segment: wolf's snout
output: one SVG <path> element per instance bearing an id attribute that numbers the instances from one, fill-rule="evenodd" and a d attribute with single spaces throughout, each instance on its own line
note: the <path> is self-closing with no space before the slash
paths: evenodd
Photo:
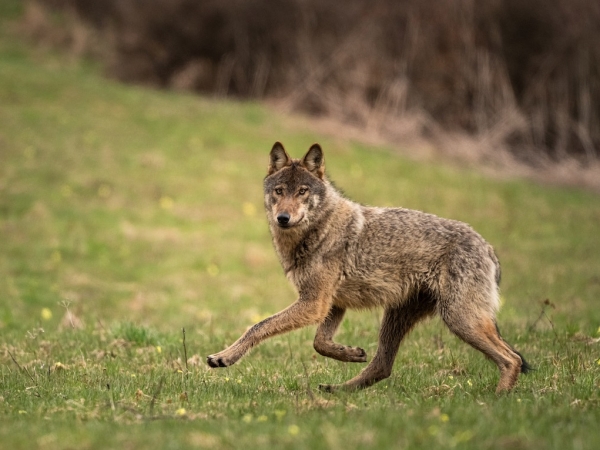
<path id="1" fill-rule="evenodd" d="M 280 226 L 286 226 L 289 224 L 290 218 L 290 214 L 286 212 L 282 212 L 277 215 L 277 220 Z"/>

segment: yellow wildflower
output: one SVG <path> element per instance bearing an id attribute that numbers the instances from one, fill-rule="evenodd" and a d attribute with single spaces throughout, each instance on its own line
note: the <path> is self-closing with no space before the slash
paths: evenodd
<path id="1" fill-rule="evenodd" d="M 174 201 L 171 197 L 167 196 L 162 196 L 159 201 L 160 207 L 163 209 L 168 210 L 172 209 L 174 205 Z"/>
<path id="2" fill-rule="evenodd" d="M 216 277 L 219 273 L 219 267 L 215 264 L 213 263 L 208 266 L 206 270 L 207 270 L 208 275 L 212 277 Z"/>
<path id="3" fill-rule="evenodd" d="M 247 217 L 251 217 L 255 215 L 257 211 L 257 210 L 254 204 L 249 202 L 244 202 L 242 208 L 243 210 L 243 214 Z"/>
<path id="4" fill-rule="evenodd" d="M 53 315 L 51 310 L 48 308 L 42 308 L 41 312 L 41 316 L 43 320 L 47 320 L 46 321 L 51 319 Z"/>

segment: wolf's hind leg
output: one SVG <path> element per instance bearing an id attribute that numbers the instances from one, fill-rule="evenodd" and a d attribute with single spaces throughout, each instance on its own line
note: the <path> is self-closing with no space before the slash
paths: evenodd
<path id="1" fill-rule="evenodd" d="M 428 296 L 420 295 L 403 305 L 387 308 L 384 313 L 379 334 L 379 342 L 377 351 L 373 359 L 368 366 L 352 379 L 340 385 L 320 385 L 319 389 L 329 392 L 337 390 L 354 390 L 368 387 L 390 376 L 400 343 L 417 322 L 433 312 L 433 305 Z"/>
<path id="2" fill-rule="evenodd" d="M 476 349 L 482 352 L 489 358 L 496 363 L 500 371 L 500 379 L 496 391 L 497 394 L 502 392 L 511 390 L 516 384 L 518 377 L 521 372 L 525 372 L 530 368 L 527 364 L 517 352 L 500 337 L 496 324 L 493 318 L 488 317 L 478 318 L 465 314 L 459 317 L 455 314 L 442 314 L 443 319 L 453 333 Z"/>
<path id="3" fill-rule="evenodd" d="M 314 343 L 314 349 L 321 355 L 345 362 L 366 362 L 367 358 L 366 352 L 361 348 L 342 345 L 334 342 L 333 337 L 345 314 L 345 309 L 333 305 L 326 318 L 319 326 L 316 333 Z"/>

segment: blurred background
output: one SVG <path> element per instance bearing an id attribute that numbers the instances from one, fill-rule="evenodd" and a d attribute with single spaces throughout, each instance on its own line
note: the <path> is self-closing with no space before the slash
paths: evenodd
<path id="1" fill-rule="evenodd" d="M 89 57 L 100 62 L 108 75 L 126 82 L 240 98 L 269 100 L 285 111 L 298 111 L 360 129 L 364 136 L 396 143 L 419 140 L 426 144 L 413 147 L 413 154 L 428 149 L 467 162 L 490 164 L 570 183 L 600 186 L 598 164 L 600 138 L 600 2 L 594 0 L 455 0 L 442 2 L 435 0 L 199 0 L 28 0 L 21 23 L 22 32 L 39 43 L 64 48 L 77 57 Z"/>
<path id="2" fill-rule="evenodd" d="M 363 448 L 600 449 L 600 232 L 600 0 L 0 0 L 0 448 L 105 448 Z M 349 379 L 361 368 L 317 356 L 313 350 L 314 326 L 270 339 L 232 369 L 213 371 L 204 363 L 206 356 L 230 345 L 248 327 L 289 305 L 297 297 L 273 250 L 263 209 L 263 186 L 270 148 L 279 139 L 292 156 L 301 157 L 315 141 L 324 147 L 328 175 L 350 199 L 367 205 L 407 207 L 468 223 L 493 245 L 502 265 L 500 330 L 537 370 L 520 379 L 515 395 L 496 397 L 497 368 L 452 335 L 436 318 L 416 328 L 402 346 L 393 378 L 364 392 L 323 400 L 315 386 Z M 381 311 L 349 311 L 336 338 L 375 355 Z"/>
<path id="3" fill-rule="evenodd" d="M 78 323 L 131 320 L 171 329 L 185 321 L 210 349 L 238 337 L 240 320 L 245 327 L 289 304 L 295 296 L 274 254 L 262 209 L 262 183 L 272 142 L 281 139 L 292 156 L 301 156 L 314 141 L 323 144 L 329 176 L 355 201 L 377 206 L 404 206 L 469 223 L 494 245 L 503 264 L 504 317 L 514 322 L 513 331 L 553 326 L 539 314 L 552 310 L 553 320 L 574 333 L 598 329 L 599 261 L 600 178 L 600 2 L 589 0 L 418 1 L 312 0 L 2 0 L 0 10 L 0 300 L 0 329 L 27 327 L 32 319 L 68 328 Z M 362 324 L 377 325 L 377 320 L 361 317 Z M 587 187 L 583 189 L 564 188 L 560 183 Z"/>

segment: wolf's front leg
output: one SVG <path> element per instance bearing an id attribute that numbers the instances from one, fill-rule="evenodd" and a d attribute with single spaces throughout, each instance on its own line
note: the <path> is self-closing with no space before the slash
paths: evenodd
<path id="1" fill-rule="evenodd" d="M 210 367 L 226 367 L 235 363 L 253 347 L 267 338 L 303 327 L 309 325 L 320 323 L 326 316 L 329 310 L 330 298 L 319 298 L 312 300 L 299 300 L 284 310 L 272 316 L 267 318 L 253 326 L 228 348 L 220 352 L 207 357 L 207 362 Z"/>
<path id="2" fill-rule="evenodd" d="M 319 326 L 316 333 L 314 341 L 314 349 L 321 355 L 345 362 L 366 362 L 367 358 L 366 353 L 362 348 L 356 347 L 352 347 L 339 344 L 333 341 L 333 337 L 343 318 L 345 313 L 345 309 L 336 306 L 332 306 L 326 318 Z"/>

